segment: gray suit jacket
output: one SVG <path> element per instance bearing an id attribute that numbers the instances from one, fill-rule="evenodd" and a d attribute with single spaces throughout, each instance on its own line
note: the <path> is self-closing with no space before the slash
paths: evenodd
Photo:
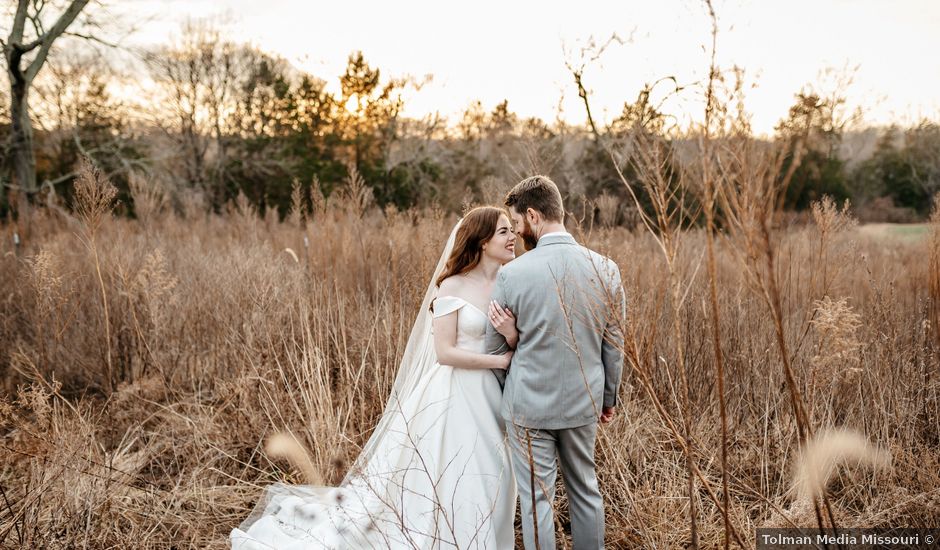
<path id="1" fill-rule="evenodd" d="M 501 414 L 504 419 L 520 426 L 544 429 L 564 429 L 582 426 L 597 421 L 602 407 L 615 406 L 623 365 L 621 321 L 625 314 L 625 303 L 619 269 L 613 261 L 579 245 L 571 235 L 550 235 L 539 240 L 537 247 L 504 266 L 499 272 L 492 298 L 516 315 L 519 340 L 505 380 Z M 487 323 L 486 346 L 488 353 L 503 353 L 508 350 L 505 338 Z"/>

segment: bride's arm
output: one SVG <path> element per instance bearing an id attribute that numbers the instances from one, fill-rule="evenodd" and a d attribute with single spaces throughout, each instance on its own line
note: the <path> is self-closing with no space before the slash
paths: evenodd
<path id="1" fill-rule="evenodd" d="M 456 347 L 457 331 L 457 323 L 458 311 L 433 318 L 434 345 L 439 363 L 457 368 L 478 369 L 507 369 L 512 353 L 508 353 L 500 355 L 493 355 L 481 353 L 476 353 Z"/>

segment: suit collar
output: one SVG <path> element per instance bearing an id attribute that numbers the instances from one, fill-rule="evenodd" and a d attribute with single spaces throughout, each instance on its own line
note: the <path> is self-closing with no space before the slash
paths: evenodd
<path id="1" fill-rule="evenodd" d="M 577 244 L 577 242 L 570 233 L 559 233 L 546 234 L 538 240 L 537 247 L 539 247 L 556 244 Z"/>

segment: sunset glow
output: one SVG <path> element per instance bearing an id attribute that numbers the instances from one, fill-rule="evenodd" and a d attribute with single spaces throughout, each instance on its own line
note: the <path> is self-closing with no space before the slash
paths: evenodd
<path id="1" fill-rule="evenodd" d="M 389 76 L 434 77 L 421 90 L 408 92 L 405 115 L 420 117 L 436 112 L 453 119 L 477 98 L 489 109 L 506 98 L 514 112 L 551 121 L 560 113 L 570 124 L 584 121 L 583 106 L 565 64 L 566 58 L 576 62 L 578 48 L 592 36 L 601 43 L 616 32 L 626 43 L 612 45 L 598 61 L 588 66 L 584 76 L 594 108 L 603 119 L 617 115 L 624 101 L 633 99 L 644 84 L 673 74 L 682 86 L 700 81 L 707 72 L 710 39 L 707 15 L 701 3 L 681 0 L 646 2 L 479 2 L 468 8 L 427 1 L 405 3 L 364 2 L 352 13 L 344 5 L 281 1 L 147 1 L 113 8 L 158 17 L 132 38 L 137 44 L 161 43 L 178 31 L 184 20 L 206 18 L 220 23 L 230 39 L 252 43 L 329 82 L 333 88 L 350 52 L 361 49 L 368 61 Z M 748 101 L 756 132 L 769 132 L 792 103 L 794 94 L 810 82 L 826 85 L 820 74 L 828 69 L 855 76 L 846 93 L 852 105 L 863 107 L 868 124 L 908 123 L 940 113 L 940 59 L 931 53 L 940 49 L 940 3 L 923 0 L 895 2 L 834 0 L 825 2 L 802 0 L 781 3 L 730 1 L 715 3 L 719 18 L 718 59 L 722 67 L 742 66 L 749 84 Z M 696 116 L 701 109 L 691 95 L 667 106 L 679 118 Z"/>

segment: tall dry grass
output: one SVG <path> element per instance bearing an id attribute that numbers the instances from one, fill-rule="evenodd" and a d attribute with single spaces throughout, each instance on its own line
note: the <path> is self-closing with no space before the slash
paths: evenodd
<path id="1" fill-rule="evenodd" d="M 222 214 L 206 213 L 197 196 L 175 197 L 176 208 L 140 180 L 133 191 L 152 206 L 141 221 L 100 216 L 89 248 L 89 221 L 55 208 L 37 210 L 33 235 L 18 258 L 8 238 L 0 246 L 0 381 L 0 545 L 7 547 L 226 547 L 228 531 L 246 516 L 266 484 L 276 481 L 300 482 L 304 475 L 264 444 L 270 434 L 290 431 L 310 454 L 310 467 L 329 485 L 340 481 L 383 407 L 425 286 L 454 219 L 440 212 L 378 211 L 354 175 L 346 189 L 328 200 L 297 185 L 294 212 L 283 221 L 240 200 Z M 851 430 L 890 455 L 891 469 L 837 468 L 824 481 L 838 526 L 936 525 L 940 520 L 940 428 L 938 372 L 936 238 L 919 241 L 880 240 L 857 233 L 838 208 L 822 202 L 813 225 L 786 227 L 775 217 L 768 228 L 779 305 L 767 308 L 766 261 L 742 262 L 742 242 L 719 235 L 712 243 L 713 264 L 703 269 L 709 236 L 702 230 L 676 226 L 669 256 L 653 233 L 614 227 L 572 228 L 581 242 L 611 255 L 621 267 L 628 303 L 627 330 L 630 360 L 617 421 L 599 431 L 599 478 L 607 503 L 608 543 L 613 548 L 677 548 L 691 543 L 690 506 L 700 547 L 725 544 L 725 520 L 746 548 L 755 527 L 774 523 L 811 526 L 818 520 L 802 506 L 795 476 L 802 452 L 790 383 L 802 401 L 808 425 Z M 723 393 L 716 382 L 716 334 L 721 350 Z M 781 367 L 781 338 L 793 379 Z M 721 395 L 727 424 L 722 431 Z"/>

